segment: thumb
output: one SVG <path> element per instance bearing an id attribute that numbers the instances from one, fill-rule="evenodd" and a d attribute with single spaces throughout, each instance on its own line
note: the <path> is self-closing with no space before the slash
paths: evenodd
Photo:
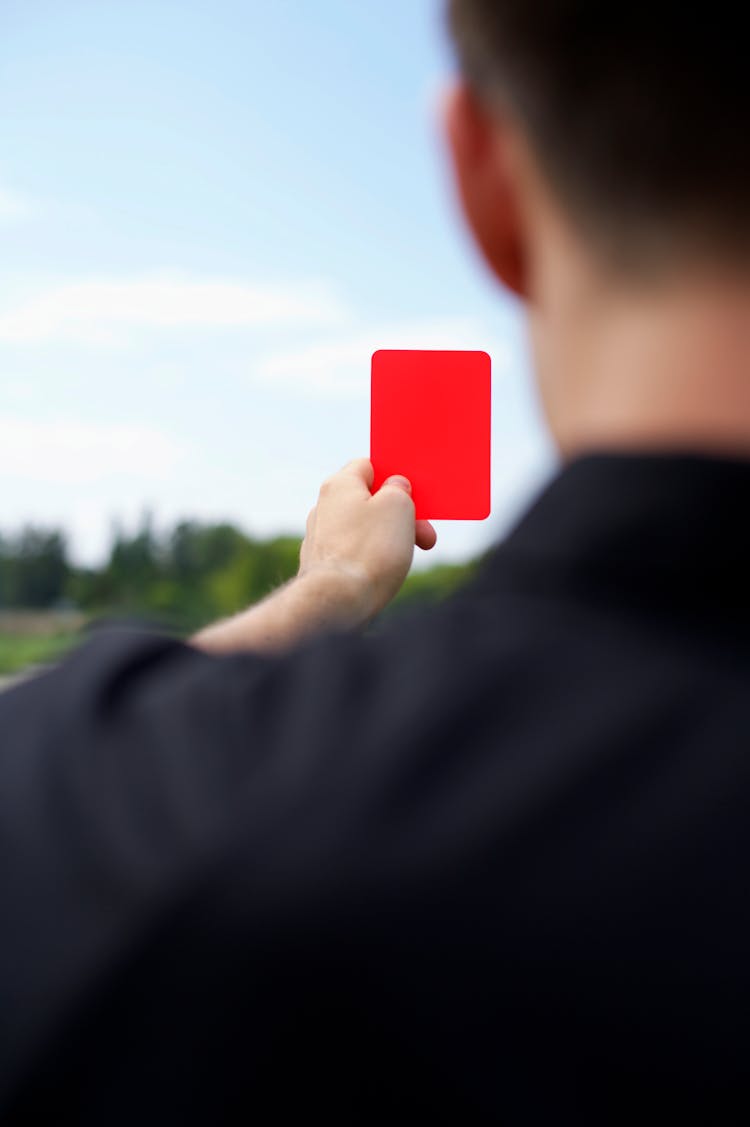
<path id="1" fill-rule="evenodd" d="M 410 481 L 402 475 L 393 475 L 385 480 L 381 488 L 389 486 L 397 488 L 411 495 L 412 489 Z"/>

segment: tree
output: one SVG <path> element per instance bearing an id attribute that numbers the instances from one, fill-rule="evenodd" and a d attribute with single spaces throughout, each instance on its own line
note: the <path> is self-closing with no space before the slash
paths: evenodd
<path id="1" fill-rule="evenodd" d="M 0 605 L 10 607 L 47 608 L 53 606 L 64 598 L 70 570 L 67 554 L 66 538 L 62 532 L 55 530 L 46 530 L 26 526 L 15 539 L 0 539 Z"/>

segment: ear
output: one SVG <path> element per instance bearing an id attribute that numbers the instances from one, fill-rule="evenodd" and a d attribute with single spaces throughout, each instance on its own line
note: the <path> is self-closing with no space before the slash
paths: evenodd
<path id="1" fill-rule="evenodd" d="M 443 103 L 443 121 L 463 211 L 479 247 L 491 270 L 501 282 L 522 298 L 527 296 L 524 234 L 519 203 L 520 187 L 515 176 L 510 139 L 511 126 L 504 126 L 500 116 L 490 114 L 465 83 L 460 82 L 446 93 Z"/>

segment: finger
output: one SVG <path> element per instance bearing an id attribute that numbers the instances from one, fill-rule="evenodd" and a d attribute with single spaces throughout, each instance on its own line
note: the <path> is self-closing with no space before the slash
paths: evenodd
<path id="1" fill-rule="evenodd" d="M 437 541 L 437 534 L 435 529 L 429 521 L 425 520 L 418 520 L 416 523 L 416 531 L 415 542 L 418 547 L 423 550 L 431 550 L 435 545 Z"/>
<path id="2" fill-rule="evenodd" d="M 414 541 L 414 529 L 415 511 L 408 480 L 398 475 L 393 478 L 387 479 L 379 489 L 371 498 L 369 503 L 376 508 L 389 513 L 391 520 L 396 522 L 394 526 L 400 528 L 404 537 L 413 545 Z"/>
<path id="3" fill-rule="evenodd" d="M 387 488 L 397 488 L 411 496 L 412 489 L 410 481 L 404 475 L 392 475 L 384 481 L 381 490 Z"/>
<path id="4" fill-rule="evenodd" d="M 374 480 L 374 470 L 371 461 L 366 458 L 359 458 L 353 460 L 346 464 L 340 472 L 343 475 L 349 475 L 358 478 L 370 490 Z"/>

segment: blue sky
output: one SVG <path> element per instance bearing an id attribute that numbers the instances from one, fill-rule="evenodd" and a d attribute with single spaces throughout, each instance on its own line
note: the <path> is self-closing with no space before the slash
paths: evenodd
<path id="1" fill-rule="evenodd" d="M 346 0 L 146 0 L 2 0 L 0 16 L 0 528 L 9 530 L 28 519 L 68 527 L 79 559 L 100 559 L 115 518 L 132 525 L 147 506 L 161 525 L 180 516 L 234 520 L 258 534 L 301 529 L 323 476 L 368 448 L 369 358 L 378 347 L 485 348 L 493 358 L 493 516 L 487 523 L 440 523 L 440 548 L 423 562 L 464 558 L 496 538 L 551 467 L 551 454 L 529 386 L 523 313 L 485 274 L 459 221 L 438 127 L 436 97 L 451 68 L 440 0 L 382 0 L 374 5 Z"/>

